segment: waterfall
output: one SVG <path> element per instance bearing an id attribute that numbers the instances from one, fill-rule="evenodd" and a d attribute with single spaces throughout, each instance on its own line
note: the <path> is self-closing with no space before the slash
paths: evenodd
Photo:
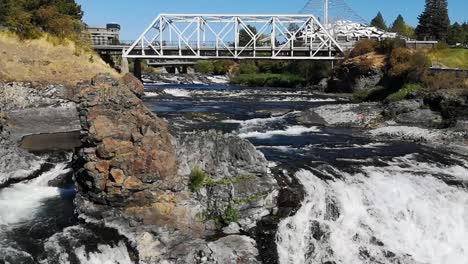
<path id="1" fill-rule="evenodd" d="M 32 180 L 16 184 L 7 188 L 0 190 L 0 228 L 9 225 L 13 225 L 31 219 L 40 208 L 43 201 L 49 198 L 60 196 L 60 188 L 47 186 L 49 181 L 59 176 L 69 172 L 68 162 L 57 163 L 51 170 L 44 173 L 37 178 Z"/>
<path id="2" fill-rule="evenodd" d="M 466 182 L 468 175 L 468 168 L 460 165 L 447 166 L 417 162 L 409 157 L 395 158 L 382 167 L 361 166 L 358 173 L 337 172 L 335 180 L 322 180 L 315 171 L 301 170 L 295 174 L 304 187 L 306 195 L 301 207 L 296 214 L 283 220 L 280 224 L 277 236 L 277 242 L 280 264 L 321 263 L 420 263 L 443 264 L 468 263 L 468 194 L 465 188 L 447 185 L 441 178 L 448 178 Z"/>

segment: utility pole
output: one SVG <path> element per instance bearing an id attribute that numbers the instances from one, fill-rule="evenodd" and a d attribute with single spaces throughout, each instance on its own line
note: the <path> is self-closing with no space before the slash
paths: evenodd
<path id="1" fill-rule="evenodd" d="M 329 0 L 324 0 L 324 24 L 325 28 L 328 28 L 329 20 Z"/>

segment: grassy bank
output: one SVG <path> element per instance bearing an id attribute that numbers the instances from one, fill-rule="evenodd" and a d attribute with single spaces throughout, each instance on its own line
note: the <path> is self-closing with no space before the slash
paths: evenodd
<path id="1" fill-rule="evenodd" d="M 431 60 L 433 64 L 442 64 L 447 67 L 454 68 L 464 69 L 468 69 L 468 49 L 459 48 L 453 49 L 448 48 L 446 49 L 436 49 L 429 51 L 428 55 Z"/>
<path id="2" fill-rule="evenodd" d="M 109 73 L 116 75 L 118 74 L 95 53 L 80 46 L 76 46 L 74 42 L 66 40 L 59 40 L 46 34 L 39 38 L 31 40 L 22 40 L 14 34 L 4 32 L 0 34 L 0 80 L 9 81 L 22 81 L 42 83 L 50 83 L 75 84 L 80 81 L 90 79 L 98 73 Z"/>
<path id="3" fill-rule="evenodd" d="M 261 73 L 254 73 L 252 74 L 241 74 L 231 79 L 231 83 L 239 85 L 242 85 L 254 87 L 283 87 L 292 88 L 305 84 L 305 78 L 296 75 L 290 74 L 283 74 Z"/>

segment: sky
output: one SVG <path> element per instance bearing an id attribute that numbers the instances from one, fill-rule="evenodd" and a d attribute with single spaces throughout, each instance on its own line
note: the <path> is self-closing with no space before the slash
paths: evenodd
<path id="1" fill-rule="evenodd" d="M 159 13 L 197 13 L 202 14 L 207 13 L 234 14 L 297 14 L 309 0 L 77 0 L 84 12 L 84 22 L 90 25 L 104 25 L 108 23 L 118 23 L 122 26 L 121 40 L 135 40 Z M 394 21 L 398 14 L 402 14 L 406 21 L 415 27 L 418 22 L 417 18 L 424 8 L 424 0 L 345 0 L 360 16 L 369 21 L 380 11 L 381 11 L 388 25 Z M 468 22 L 468 0 L 448 0 L 449 6 L 449 15 L 452 22 Z"/>

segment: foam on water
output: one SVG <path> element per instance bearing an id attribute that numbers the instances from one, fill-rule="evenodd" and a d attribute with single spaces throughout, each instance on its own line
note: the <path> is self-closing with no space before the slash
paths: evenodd
<path id="1" fill-rule="evenodd" d="M 185 89 L 168 89 L 170 88 L 164 89 L 164 91 L 166 94 L 169 94 L 175 97 L 190 97 L 191 94 L 190 91 L 189 91 Z"/>
<path id="2" fill-rule="evenodd" d="M 283 136 L 295 136 L 300 135 L 306 133 L 314 132 L 318 132 L 321 130 L 317 127 L 292 126 L 288 127 L 284 130 L 272 130 L 263 132 L 255 131 L 240 133 L 238 136 L 242 138 L 257 138 L 261 139 L 270 138 L 274 136 L 282 135 Z"/>
<path id="3" fill-rule="evenodd" d="M 48 182 L 58 176 L 70 172 L 67 168 L 67 163 L 58 163 L 53 169 L 30 181 L 16 184 L 8 188 L 0 190 L 0 227 L 21 222 L 32 218 L 40 207 L 43 201 L 48 198 L 59 196 L 59 188 L 48 186 Z"/>
<path id="4" fill-rule="evenodd" d="M 408 156 L 401 159 L 395 159 L 386 166 L 382 167 L 367 166 L 361 167 L 361 172 L 353 175 L 341 172 L 342 180 L 328 181 L 322 180 L 310 171 L 300 170 L 296 175 L 305 188 L 306 196 L 302 206 L 295 215 L 285 219 L 280 223 L 277 237 L 277 241 L 280 263 L 284 264 L 323 263 L 327 261 L 338 263 L 418 263 L 447 264 L 468 263 L 468 194 L 465 189 L 449 185 L 433 176 L 441 172 L 457 177 L 468 174 L 468 168 L 460 166 L 437 166 L 433 164 L 419 163 Z"/>
<path id="5" fill-rule="evenodd" d="M 85 246 L 80 247 L 75 250 L 75 253 L 81 264 L 131 264 L 133 263 L 130 258 L 126 247 L 123 242 L 119 242 L 119 244 L 115 246 L 103 245 L 98 245 L 98 252 L 86 252 Z"/>

